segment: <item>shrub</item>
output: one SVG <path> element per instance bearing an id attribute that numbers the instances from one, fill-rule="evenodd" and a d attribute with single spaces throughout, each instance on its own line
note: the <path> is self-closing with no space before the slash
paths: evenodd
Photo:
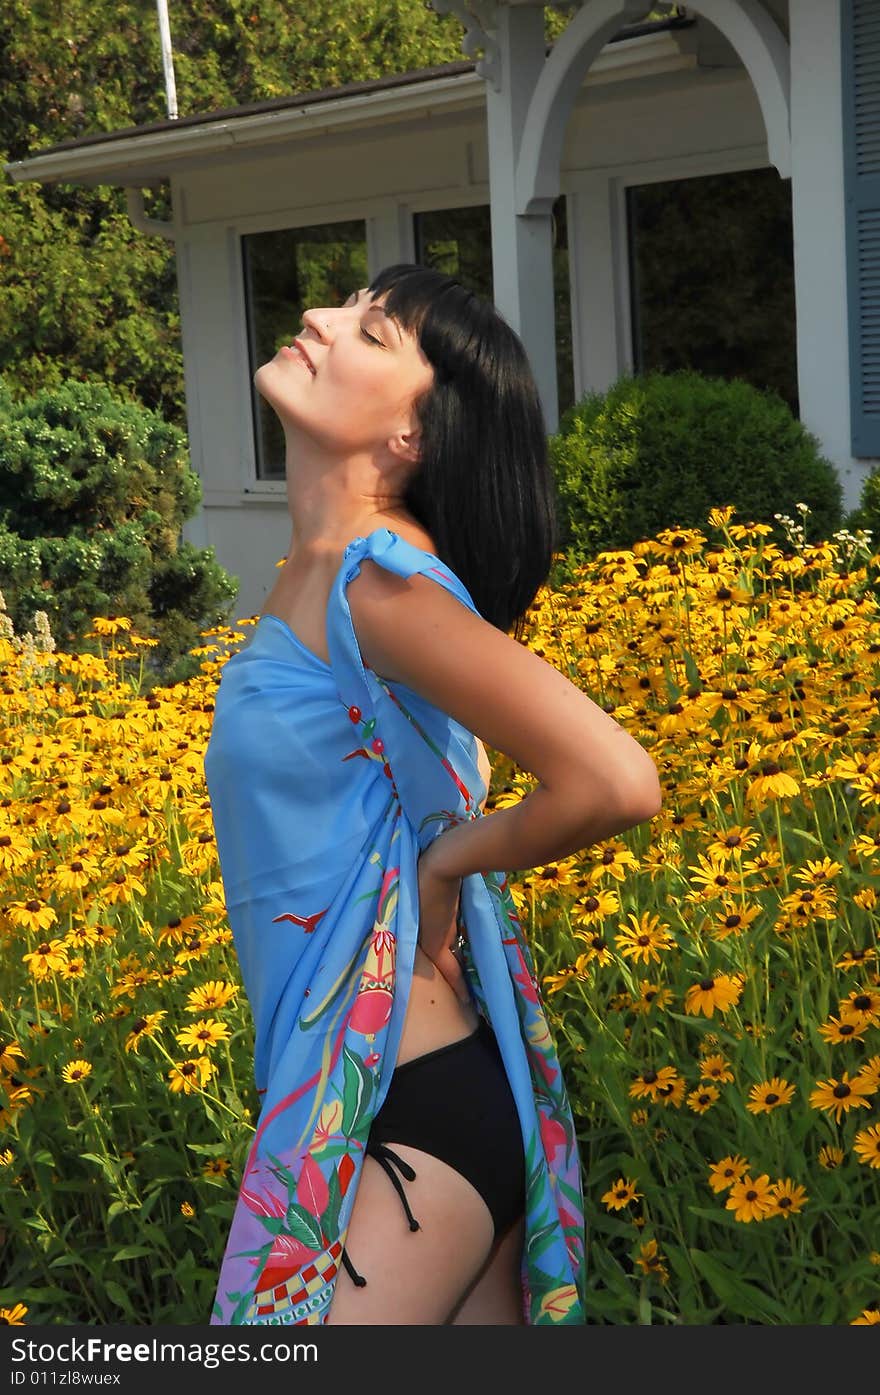
<path id="1" fill-rule="evenodd" d="M 186 650 L 198 643 L 201 631 L 226 617 L 238 583 L 215 562 L 212 548 L 201 552 L 179 538 L 182 522 L 194 514 L 202 496 L 199 478 L 190 468 L 184 434 L 147 408 L 117 399 L 104 385 L 71 383 L 17 403 L 5 394 L 0 411 L 0 583 L 15 627 L 27 629 L 38 609 L 46 612 L 52 633 L 63 647 L 78 648 L 91 628 L 92 616 L 124 613 L 156 647 L 150 666 L 168 681 L 192 675 L 194 662 Z"/>
<path id="2" fill-rule="evenodd" d="M 812 540 L 831 536 L 842 517 L 842 489 L 833 464 L 821 455 L 818 443 L 775 393 L 761 391 L 740 380 L 727 381 L 686 371 L 620 379 L 606 394 L 590 394 L 564 416 L 550 447 L 560 506 L 561 548 L 586 561 L 602 550 L 629 546 L 667 527 L 698 526 L 713 507 L 731 503 L 743 518 L 772 525 L 777 543 L 783 538 L 773 516 L 779 511 L 792 513 L 796 501 L 804 501 L 811 511 Z"/>

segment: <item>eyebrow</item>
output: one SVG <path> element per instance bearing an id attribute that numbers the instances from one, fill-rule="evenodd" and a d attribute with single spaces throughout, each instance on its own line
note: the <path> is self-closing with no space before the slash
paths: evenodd
<path id="1" fill-rule="evenodd" d="M 375 310 L 385 315 L 394 327 L 397 333 L 399 341 L 403 342 L 401 330 L 396 320 L 385 308 L 374 303 L 370 306 L 370 310 Z M 354 299 L 354 304 L 359 303 L 362 293 L 360 289 L 352 292 L 348 300 Z M 369 288 L 364 289 L 369 293 Z"/>

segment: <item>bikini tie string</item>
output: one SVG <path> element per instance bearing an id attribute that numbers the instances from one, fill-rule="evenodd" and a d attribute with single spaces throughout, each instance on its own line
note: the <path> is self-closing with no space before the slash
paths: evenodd
<path id="1" fill-rule="evenodd" d="M 377 1144 L 370 1140 L 364 1153 L 375 1157 L 390 1178 L 403 1204 L 411 1231 L 420 1230 L 420 1225 L 413 1215 L 407 1201 L 401 1182 L 393 1170 L 391 1164 L 395 1164 L 405 1179 L 410 1182 L 415 1179 L 416 1173 L 413 1167 L 386 1145 L 381 1143 Z M 354 1269 L 345 1247 L 342 1248 L 342 1260 L 347 1272 L 355 1285 L 362 1288 L 368 1281 Z"/>

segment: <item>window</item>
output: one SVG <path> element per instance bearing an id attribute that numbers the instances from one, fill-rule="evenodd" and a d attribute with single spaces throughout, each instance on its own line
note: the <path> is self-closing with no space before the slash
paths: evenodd
<path id="1" fill-rule="evenodd" d="M 493 288 L 490 211 L 486 204 L 474 207 L 440 210 L 416 214 L 414 221 L 416 256 L 418 262 L 455 277 L 476 293 L 489 300 L 493 300 Z M 559 412 L 563 412 L 572 404 L 574 397 L 566 209 L 566 201 L 563 195 L 555 201 L 553 212 L 553 259 Z"/>
<path id="2" fill-rule="evenodd" d="M 290 343 L 300 329 L 302 312 L 313 306 L 340 306 L 352 292 L 368 284 L 365 222 L 353 221 L 245 235 L 242 240 L 250 374 L 251 380 L 258 367 L 272 358 L 282 343 Z M 285 480 L 285 448 L 283 431 L 275 413 L 252 388 L 257 479 L 264 480 Z"/>
<path id="3" fill-rule="evenodd" d="M 709 375 L 743 379 L 762 389 L 772 388 L 798 413 L 791 187 L 774 169 L 758 169 L 633 187 L 627 191 L 632 299 L 633 358 L 637 372 L 690 368 Z"/>

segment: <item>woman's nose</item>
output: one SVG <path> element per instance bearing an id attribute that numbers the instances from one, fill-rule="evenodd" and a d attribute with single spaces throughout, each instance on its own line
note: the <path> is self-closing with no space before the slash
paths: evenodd
<path id="1" fill-rule="evenodd" d="M 327 309 L 307 309 L 302 315 L 303 326 L 312 330 L 320 339 L 325 340 L 332 337 L 334 318 L 333 310 Z"/>

